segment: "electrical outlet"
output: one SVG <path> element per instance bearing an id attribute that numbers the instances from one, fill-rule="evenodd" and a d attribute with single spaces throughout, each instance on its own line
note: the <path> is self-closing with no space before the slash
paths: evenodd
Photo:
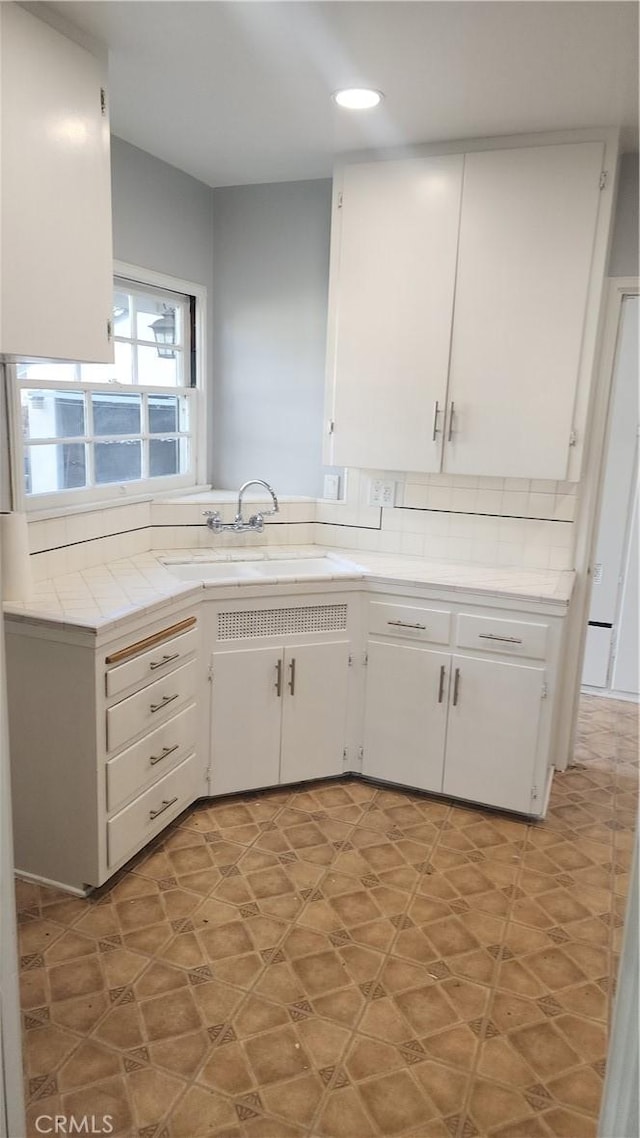
<path id="1" fill-rule="evenodd" d="M 396 485 L 394 481 L 387 481 L 380 479 L 372 479 L 370 483 L 369 492 L 369 505 L 374 506 L 381 506 L 392 507 L 395 503 L 395 495 Z"/>
<path id="2" fill-rule="evenodd" d="M 324 476 L 323 485 L 323 498 L 331 500 L 338 500 L 340 492 L 340 476 L 337 474 L 328 474 Z"/>

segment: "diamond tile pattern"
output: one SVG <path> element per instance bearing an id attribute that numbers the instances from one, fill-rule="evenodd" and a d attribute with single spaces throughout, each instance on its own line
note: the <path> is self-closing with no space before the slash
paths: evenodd
<path id="1" fill-rule="evenodd" d="M 115 1133 L 136 1138 L 385 1138 L 510 1138 L 595 1135 L 606 1059 L 607 1032 L 622 932 L 637 795 L 637 709 L 631 705 L 584 698 L 573 768 L 555 779 L 548 819 L 538 825 L 484 810 L 345 779 L 200 804 L 181 817 L 107 887 L 84 900 L 18 880 L 24 1048 L 30 1136 L 39 1114 L 113 1115 Z"/>

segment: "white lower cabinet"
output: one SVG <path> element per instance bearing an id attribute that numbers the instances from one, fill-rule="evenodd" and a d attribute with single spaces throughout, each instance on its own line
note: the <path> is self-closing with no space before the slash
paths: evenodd
<path id="1" fill-rule="evenodd" d="M 535 784 L 535 771 L 545 692 L 544 668 L 537 666 L 457 655 L 451 658 L 451 688 L 442 789 L 445 794 L 523 813 L 536 813 L 542 797 L 543 788 Z"/>
<path id="2" fill-rule="evenodd" d="M 6 639 L 16 868 L 30 877 L 76 889 L 101 885 L 195 800 L 341 775 L 345 772 L 539 817 L 545 813 L 553 764 L 558 678 L 565 608 L 551 602 L 467 596 L 446 587 L 396 586 L 393 595 L 356 583 L 320 593 L 268 591 L 234 598 L 162 606 L 163 616 L 132 618 L 115 633 L 52 626 L 50 621 L 7 618 Z"/>
<path id="3" fill-rule="evenodd" d="M 553 700 L 559 651 L 561 621 L 556 617 L 536 618 L 527 613 L 491 609 L 472 610 L 460 604 L 449 612 L 437 610 L 438 621 L 433 620 L 434 609 L 419 601 L 396 597 L 370 603 L 361 773 L 366 776 L 537 817 L 545 812 L 552 761 Z M 441 646 L 448 637 L 448 649 L 428 647 L 431 641 Z M 458 647 L 469 648 L 468 653 L 455 652 Z"/>
<path id="4" fill-rule="evenodd" d="M 201 739 L 206 686 L 197 605 L 182 605 L 157 618 L 133 619 L 123 630 L 99 639 L 93 631 L 8 620 L 6 629 L 15 853 L 16 870 L 40 880 L 80 890 L 101 884 L 206 790 L 207 749 Z"/>
<path id="5" fill-rule="evenodd" d="M 222 652 L 214 656 L 212 684 L 211 792 L 216 795 L 342 774 L 347 712 L 349 645 L 347 640 L 335 641 L 267 648 L 252 647 Z"/>
<path id="6" fill-rule="evenodd" d="M 212 707 L 211 774 L 212 794 L 225 794 L 277 784 L 279 779 L 281 720 L 281 704 L 276 691 L 277 669 L 282 670 L 282 651 L 274 648 L 253 648 L 228 651 L 215 658 L 212 679 Z"/>
<path id="7" fill-rule="evenodd" d="M 419 646 L 372 641 L 369 645 L 365 705 L 363 774 L 373 778 L 389 780 L 435 792 L 442 790 L 449 668 L 449 655 Z"/>

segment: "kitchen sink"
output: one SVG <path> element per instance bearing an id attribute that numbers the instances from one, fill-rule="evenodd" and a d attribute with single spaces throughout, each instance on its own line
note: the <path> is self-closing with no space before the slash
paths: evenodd
<path id="1" fill-rule="evenodd" d="M 298 580 L 308 577 L 324 576 L 328 577 L 361 575 L 362 571 L 361 567 L 349 561 L 323 555 L 316 557 L 272 558 L 222 561 L 191 560 L 164 562 L 167 570 L 183 581 L 252 581 L 277 580 L 284 578 Z"/>

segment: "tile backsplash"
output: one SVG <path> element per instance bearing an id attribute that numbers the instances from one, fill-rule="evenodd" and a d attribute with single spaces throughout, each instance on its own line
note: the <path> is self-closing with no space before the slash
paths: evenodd
<path id="1" fill-rule="evenodd" d="M 266 519 L 264 534 L 212 535 L 206 527 L 202 512 L 207 508 L 218 508 L 226 522 L 234 518 L 237 497 L 231 492 L 203 492 L 161 500 L 106 506 L 57 517 L 36 518 L 29 523 L 29 543 L 34 581 L 87 568 L 148 550 L 237 546 L 319 544 L 354 550 L 396 552 L 438 560 L 557 569 L 572 568 L 578 485 L 572 483 L 355 470 L 347 471 L 345 500 L 335 501 L 282 497 L 279 515 Z M 395 507 L 369 506 L 370 479 L 383 477 L 396 483 Z"/>

